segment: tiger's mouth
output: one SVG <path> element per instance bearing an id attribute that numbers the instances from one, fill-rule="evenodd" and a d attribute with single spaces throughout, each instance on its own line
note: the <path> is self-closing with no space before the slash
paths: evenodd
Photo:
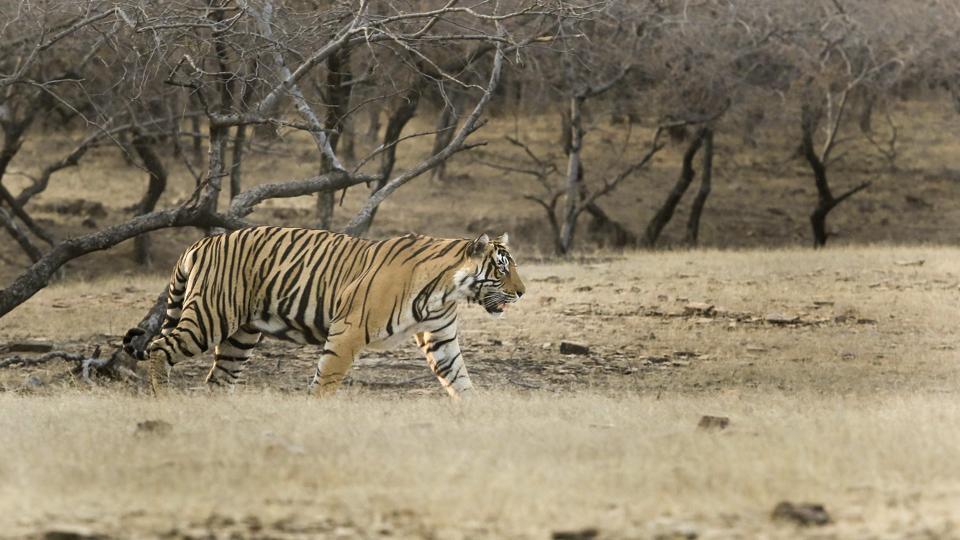
<path id="1" fill-rule="evenodd" d="M 501 314 L 505 311 L 507 304 L 506 302 L 501 302 L 495 305 L 485 306 L 486 311 L 491 314 Z"/>
<path id="2" fill-rule="evenodd" d="M 509 305 L 517 301 L 517 297 L 511 297 L 501 294 L 493 294 L 483 298 L 482 304 L 488 313 L 495 316 L 500 316 L 505 312 Z"/>

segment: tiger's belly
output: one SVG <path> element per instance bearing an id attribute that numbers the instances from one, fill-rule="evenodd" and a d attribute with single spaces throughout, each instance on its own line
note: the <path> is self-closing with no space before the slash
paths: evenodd
<path id="1" fill-rule="evenodd" d="M 436 329 L 439 324 L 435 321 L 429 321 L 417 323 L 411 319 L 408 323 L 399 328 L 392 328 L 393 332 L 389 333 L 384 329 L 378 335 L 372 336 L 366 348 L 377 351 L 383 351 L 393 349 L 409 340 L 411 340 L 415 334 L 422 332 L 430 332 Z"/>
<path id="2" fill-rule="evenodd" d="M 252 320 L 247 324 L 265 335 L 273 338 L 285 341 L 289 341 L 301 344 L 307 344 L 322 345 L 326 339 L 326 331 L 323 329 L 316 329 L 312 328 L 302 329 L 299 326 L 292 322 L 276 316 L 272 316 L 267 319 L 258 319 Z"/>

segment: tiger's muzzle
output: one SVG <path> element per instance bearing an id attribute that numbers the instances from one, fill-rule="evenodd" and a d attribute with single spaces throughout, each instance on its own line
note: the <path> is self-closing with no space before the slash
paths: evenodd
<path id="1" fill-rule="evenodd" d="M 481 302 L 485 310 L 490 314 L 496 316 L 501 316 L 504 312 L 508 305 L 517 302 L 523 294 L 519 292 L 511 294 L 501 291 L 495 290 L 482 295 Z"/>

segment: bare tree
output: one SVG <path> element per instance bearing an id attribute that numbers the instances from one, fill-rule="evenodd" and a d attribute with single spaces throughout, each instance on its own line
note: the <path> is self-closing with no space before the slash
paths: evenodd
<path id="1" fill-rule="evenodd" d="M 686 240 L 688 245 L 696 245 L 698 241 L 701 216 L 712 187 L 712 181 L 714 146 L 714 132 L 712 126 L 708 125 L 704 127 L 701 173 L 701 184 L 692 204 L 687 226 Z"/>
<path id="2" fill-rule="evenodd" d="M 432 7 L 372 16 L 365 1 L 357 5 L 335 2 L 316 12 L 310 20 L 267 1 L 258 5 L 212 1 L 198 7 L 131 0 L 94 13 L 89 9 L 66 28 L 83 28 L 96 24 L 109 25 L 117 42 L 100 64 L 122 66 L 129 75 L 121 87 L 133 91 L 164 88 L 193 95 L 205 120 L 207 161 L 193 196 L 177 207 L 150 211 L 92 234 L 55 242 L 49 252 L 34 251 L 35 264 L 0 293 L 0 317 L 35 294 L 66 261 L 157 229 L 186 226 L 230 229 L 252 224 L 244 219 L 264 199 L 308 195 L 377 181 L 381 178 L 344 169 L 331 143 L 332 130 L 326 129 L 308 95 L 299 88 L 306 76 L 343 51 L 388 44 L 408 52 L 449 43 L 483 43 L 495 53 L 486 84 L 464 83 L 479 99 L 447 147 L 385 182 L 352 223 L 368 223 L 373 210 L 397 188 L 469 146 L 465 139 L 479 127 L 481 117 L 495 90 L 504 62 L 503 49 L 520 49 L 507 30 L 507 22 L 522 17 L 544 18 L 547 13 L 537 2 L 516 2 L 511 11 L 498 11 L 497 6 L 461 7 L 454 0 Z M 223 179 L 230 176 L 228 149 L 230 130 L 253 124 L 304 130 L 315 140 L 319 158 L 330 164 L 329 172 L 309 179 L 262 184 L 244 191 L 235 190 L 229 210 L 216 209 Z M 129 93 L 117 92 L 115 115 L 102 103 L 91 104 L 102 121 L 75 156 L 103 141 L 111 141 L 121 131 L 143 130 L 162 123 L 164 134 L 173 130 L 149 108 L 138 108 Z M 148 147 L 141 144 L 137 150 L 156 189 L 162 182 L 162 169 L 149 156 Z M 15 65 L 0 80 L 0 88 L 19 88 L 27 73 Z M 10 225 L 13 214 L 2 213 L 5 230 L 23 232 L 21 227 Z M 51 93 L 49 83 L 36 97 L 49 96 L 55 101 L 65 101 L 62 95 Z M 36 33 L 41 47 L 51 39 L 49 31 Z M 440 76 L 449 82 L 459 79 L 441 69 Z M 13 115 L 14 122 L 13 129 L 23 124 L 21 117 Z M 85 42 L 79 50 L 99 50 Z M 12 208 L 17 211 L 16 199 L 8 193 Z M 150 56 L 130 52 L 139 50 L 151 50 Z M 71 81 L 80 86 L 87 83 L 79 77 Z M 242 168 L 242 160 L 234 158 L 234 167 Z M 288 103 L 296 114 L 292 119 L 288 113 Z M 424 53 L 422 60 L 430 66 L 430 57 Z M 108 76 L 97 79 L 116 84 Z M 69 155 L 62 162 L 76 164 Z M 11 138 L 10 149 L 19 145 Z M 157 203 L 151 194 L 146 202 Z M 192 113 L 179 118 L 196 118 Z"/>

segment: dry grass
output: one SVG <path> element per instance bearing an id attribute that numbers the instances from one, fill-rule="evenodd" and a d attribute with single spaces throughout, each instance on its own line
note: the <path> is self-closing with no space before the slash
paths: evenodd
<path id="1" fill-rule="evenodd" d="M 45 379 L 63 366 L 0 373 L 0 455 L 0 530 L 15 536 L 69 526 L 121 536 L 229 535 L 369 537 L 387 531 L 398 537 L 545 537 L 550 530 L 596 527 L 611 537 L 641 538 L 693 528 L 704 537 L 796 537 L 801 531 L 769 521 L 771 508 L 782 499 L 825 503 L 836 523 L 807 535 L 850 537 L 956 536 L 960 518 L 959 401 L 957 355 L 960 291 L 960 251 L 954 247 L 875 247 L 820 250 L 665 252 L 527 264 L 518 252 L 529 293 L 504 320 L 493 320 L 474 310 L 464 310 L 463 336 L 467 362 L 484 394 L 463 409 L 450 404 L 434 380 L 424 379 L 390 390 L 355 385 L 330 401 L 312 402 L 301 393 L 317 351 L 267 342 L 257 349 L 250 387 L 228 396 L 183 391 L 157 401 L 128 389 L 88 390 L 83 383 L 48 384 L 26 396 L 17 390 L 29 372 Z M 117 338 L 148 306 L 164 279 L 158 276 L 142 279 L 122 277 L 54 285 L 3 319 L 0 339 L 44 337 L 76 346 Z M 351 375 L 358 381 L 404 381 L 427 370 L 411 347 L 391 356 L 372 352 L 359 360 Z M 754 317 L 777 311 L 819 323 L 783 327 L 758 321 L 681 315 L 688 301 L 706 302 Z M 207 361 L 178 365 L 178 388 L 197 386 Z M 720 433 L 695 430 L 701 414 L 729 415 L 733 425 Z M 158 418 L 174 425 L 170 435 L 135 435 L 136 422 Z M 555 345 L 564 338 L 590 344 L 590 357 L 558 356 Z M 681 361 L 652 365 L 643 358 L 665 354 Z M 541 390 L 521 391 L 508 377 L 534 383 Z M 273 357 L 284 358 L 282 370 L 274 367 Z M 924 260 L 922 267 L 896 264 Z"/>
<path id="2" fill-rule="evenodd" d="M 954 396 L 916 394 L 852 398 L 743 392 L 687 397 L 584 393 L 563 395 L 490 392 L 461 409 L 442 399 L 391 399 L 356 393 L 321 402 L 263 391 L 227 396 L 180 395 L 158 400 L 114 394 L 69 393 L 27 400 L 10 394 L 0 396 L 0 409 L 18 412 L 0 417 L 0 452 L 8 457 L 0 466 L 0 530 L 24 532 L 60 524 L 82 525 L 108 534 L 156 534 L 205 526 L 212 515 L 250 522 L 253 516 L 268 530 L 291 524 L 319 533 L 337 527 L 364 538 L 386 529 L 403 537 L 452 530 L 470 537 L 544 537 L 550 530 L 598 527 L 610 536 L 648 536 L 660 529 L 692 527 L 706 536 L 771 534 L 793 537 L 794 528 L 770 525 L 769 512 L 780 499 L 823 501 L 837 522 L 830 531 L 847 536 L 948 530 L 960 517 L 960 461 L 955 459 L 960 408 Z M 693 427 L 704 412 L 731 416 L 732 426 L 723 432 L 700 432 Z M 145 419 L 163 419 L 174 426 L 170 435 L 136 435 L 135 425 Z M 212 525 L 222 533 L 231 527 L 215 519 Z"/>

